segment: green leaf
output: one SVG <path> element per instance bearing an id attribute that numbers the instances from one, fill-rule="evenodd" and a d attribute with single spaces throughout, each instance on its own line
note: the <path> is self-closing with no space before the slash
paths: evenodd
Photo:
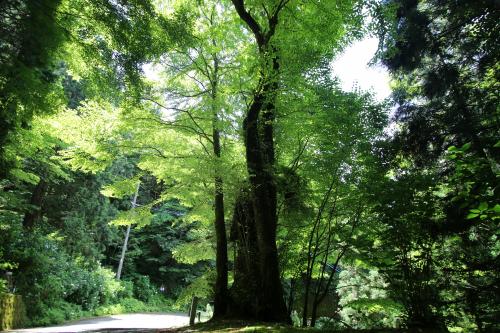
<path id="1" fill-rule="evenodd" d="M 16 168 L 11 170 L 10 171 L 10 175 L 15 178 L 16 178 L 21 181 L 32 184 L 36 185 L 40 180 L 40 177 L 33 173 L 29 172 L 25 172 L 25 171 L 21 169 Z"/>
<path id="2" fill-rule="evenodd" d="M 488 209 L 488 203 L 486 202 L 481 202 L 479 206 L 478 205 L 478 209 L 481 211 L 485 211 L 484 210 Z"/>
<path id="3" fill-rule="evenodd" d="M 500 213 L 500 204 L 496 204 L 493 209 L 494 212 L 496 213 Z"/>
<path id="4" fill-rule="evenodd" d="M 466 218 L 468 219 L 472 219 L 477 217 L 478 216 L 480 215 L 476 213 L 469 213 Z"/>
<path id="5" fill-rule="evenodd" d="M 471 143 L 469 142 L 465 144 L 461 147 L 460 151 L 461 150 L 462 151 L 466 151 L 470 149 L 471 145 Z"/>
<path id="6" fill-rule="evenodd" d="M 101 189 L 101 194 L 107 197 L 122 198 L 126 196 L 130 196 L 134 194 L 136 190 L 138 181 L 135 177 L 131 179 L 127 179 L 116 181 L 114 183 L 104 186 L 102 190 Z"/>

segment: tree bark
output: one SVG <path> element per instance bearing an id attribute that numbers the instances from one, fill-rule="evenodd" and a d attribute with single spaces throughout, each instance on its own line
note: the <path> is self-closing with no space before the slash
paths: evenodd
<path id="1" fill-rule="evenodd" d="M 29 202 L 30 206 L 30 211 L 24 214 L 23 223 L 23 227 L 26 229 L 33 229 L 36 222 L 40 219 L 41 215 L 41 211 L 42 205 L 46 192 L 48 188 L 48 184 L 44 179 L 40 179 L 33 191 Z"/>
<path id="2" fill-rule="evenodd" d="M 238 14 L 255 36 L 259 52 L 264 62 L 259 73 L 260 77 L 258 85 L 254 91 L 253 100 L 247 111 L 243 125 L 247 167 L 250 183 L 250 200 L 253 210 L 255 224 L 256 236 L 259 257 L 254 260 L 258 262 L 258 269 L 259 278 L 257 286 L 255 313 L 255 318 L 263 321 L 290 322 L 284 298 L 279 272 L 279 264 L 276 243 L 277 213 L 277 191 L 274 176 L 274 150 L 273 123 L 275 112 L 275 100 L 278 86 L 279 66 L 279 61 L 276 48 L 270 42 L 274 34 L 278 21 L 279 12 L 283 9 L 287 1 L 280 1 L 268 19 L 268 29 L 263 29 L 251 14 L 246 9 L 243 0 L 231 0 Z"/>
<path id="3" fill-rule="evenodd" d="M 214 200 L 215 218 L 214 222 L 216 237 L 216 279 L 214 291 L 214 318 L 219 318 L 224 316 L 227 310 L 228 296 L 228 269 L 227 240 L 225 224 L 223 181 L 219 167 L 219 160 L 221 156 L 221 146 L 220 137 L 218 108 L 216 104 L 217 100 L 218 86 L 218 58 L 214 54 L 214 76 L 212 82 L 212 111 L 213 115 L 212 128 L 213 150 L 216 159 L 214 184 L 215 186 Z"/>
<path id="4" fill-rule="evenodd" d="M 257 318 L 257 299 L 259 296 L 258 280 L 260 282 L 259 267 L 258 261 L 260 257 L 257 243 L 253 208 L 249 198 L 250 195 L 248 189 L 242 189 L 240 194 L 236 200 L 231 227 L 230 240 L 233 242 L 235 250 L 234 267 L 234 281 L 230 290 L 230 299 L 231 303 L 227 315 L 232 318 L 238 318 L 253 319 Z"/>
<path id="5" fill-rule="evenodd" d="M 302 317 L 302 327 L 307 327 L 308 325 L 308 312 L 309 294 L 310 290 L 311 278 L 307 272 L 306 277 L 305 285 L 304 298 L 303 308 Z"/>
<path id="6" fill-rule="evenodd" d="M 312 306 L 311 317 L 310 327 L 315 327 L 316 322 L 317 318 L 317 311 L 319 304 L 319 303 L 315 301 Z"/>

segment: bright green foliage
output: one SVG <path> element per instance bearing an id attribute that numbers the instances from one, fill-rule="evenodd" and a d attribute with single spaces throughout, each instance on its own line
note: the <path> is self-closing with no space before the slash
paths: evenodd
<path id="1" fill-rule="evenodd" d="M 193 296 L 201 297 L 199 298 L 203 299 L 208 300 L 212 299 L 213 295 L 213 288 L 212 286 L 215 279 L 215 272 L 209 270 L 203 275 L 197 278 L 187 287 L 182 291 L 177 299 L 176 304 L 179 307 L 186 307 L 190 302 Z"/>
<path id="2" fill-rule="evenodd" d="M 5 156 L 4 145 L 16 139 L 9 136 L 22 128 L 29 128 L 34 114 L 52 114 L 64 107 L 65 99 L 63 88 L 64 68 L 60 63 L 64 61 L 73 77 L 85 80 L 83 85 L 90 95 L 100 94 L 109 97 L 116 97 L 126 87 L 136 89 L 140 64 L 153 55 L 158 48 L 165 48 L 165 43 L 170 43 L 170 38 L 154 39 L 157 34 L 176 36 L 185 32 L 189 25 L 186 16 L 181 14 L 171 20 L 157 15 L 149 1 L 130 1 L 126 3 L 117 3 L 110 1 L 38 1 L 10 0 L 2 3 L 1 7 L 0 28 L 2 32 L 0 87 L 0 143 L 2 148 L 0 152 L 0 168 L 3 178 L 14 162 L 11 156 Z"/>
<path id="3" fill-rule="evenodd" d="M 366 205 L 366 188 L 371 180 L 370 169 L 375 161 L 372 155 L 372 150 L 376 141 L 382 133 L 386 118 L 381 107 L 374 104 L 369 96 L 363 96 L 341 92 L 331 80 L 327 79 L 323 86 L 313 82 L 318 77 L 312 77 L 309 89 L 305 91 L 308 97 L 303 102 L 295 99 L 287 103 L 300 110 L 306 107 L 307 113 L 297 111 L 291 107 L 281 121 L 288 131 L 278 136 L 277 148 L 285 166 L 280 179 L 282 190 L 280 217 L 284 226 L 280 229 L 284 270 L 288 276 L 300 275 L 302 267 L 307 260 L 308 242 L 315 223 L 322 236 L 314 238 L 313 249 L 320 253 L 327 247 L 327 262 L 333 265 L 341 252 L 351 252 L 357 244 L 362 247 L 364 240 L 367 236 L 365 226 L 369 220 L 369 209 Z M 317 276 L 321 270 L 320 260 L 314 268 L 313 276 Z M 318 71 L 317 76 L 325 72 Z"/>
<path id="4" fill-rule="evenodd" d="M 339 281 L 337 289 L 340 298 L 339 305 L 341 306 L 340 315 L 341 320 L 346 326 L 359 329 L 370 328 L 384 328 L 386 327 L 395 328 L 400 326 L 402 322 L 401 317 L 402 306 L 390 299 L 387 290 L 388 284 L 384 281 L 383 277 L 377 270 L 345 266 L 339 275 Z"/>

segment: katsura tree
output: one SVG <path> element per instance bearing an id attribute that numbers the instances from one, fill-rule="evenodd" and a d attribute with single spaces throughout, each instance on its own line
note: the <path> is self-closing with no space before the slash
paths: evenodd
<path id="1" fill-rule="evenodd" d="M 166 96 L 146 96 L 142 106 L 123 109 L 121 133 L 128 133 L 117 146 L 142 149 L 145 154 L 138 166 L 149 170 L 156 176 L 174 183 L 169 192 L 188 202 L 193 208 L 191 216 L 206 219 L 211 215 L 210 197 L 206 195 L 207 184 L 212 184 L 219 204 L 222 198 L 220 175 L 235 175 L 235 179 L 241 179 L 241 159 L 237 157 L 242 149 L 231 129 L 236 124 L 242 128 L 250 190 L 243 207 L 251 207 L 255 214 L 255 245 L 258 250 L 250 262 L 258 273 L 255 277 L 248 272 L 236 272 L 231 297 L 232 316 L 246 316 L 270 320 L 287 320 L 279 274 L 276 248 L 277 196 L 274 173 L 275 161 L 273 128 L 275 118 L 279 116 L 276 106 L 280 94 L 286 94 L 280 83 L 291 85 L 301 80 L 307 72 L 342 44 L 346 26 L 359 24 L 351 1 L 338 6 L 316 3 L 305 6 L 285 1 L 258 7 L 259 18 L 255 21 L 241 2 L 234 3 L 237 14 L 250 24 L 257 44 L 257 48 L 235 21 L 222 21 L 219 15 L 229 8 L 221 5 L 215 6 L 207 2 L 198 14 L 200 25 L 199 31 L 195 31 L 193 40 L 173 52 L 164 54 L 163 60 L 170 69 L 170 79 L 163 90 Z M 250 92 L 247 99 L 225 98 L 224 93 L 239 89 Z M 225 161 L 216 141 L 222 129 L 228 133 L 224 137 L 227 144 L 223 152 L 227 151 Z M 304 16 L 296 22 L 303 35 L 288 34 L 286 30 L 294 27 L 295 15 Z M 244 113 L 244 121 L 240 124 L 241 113 L 245 100 L 249 107 Z M 214 22 L 229 26 L 227 30 L 216 29 Z M 309 41 L 300 48 L 295 47 L 300 39 Z M 237 186 L 232 186 L 233 201 L 237 196 Z M 205 171 L 210 171 L 213 181 L 207 180 Z M 319 13 L 324 14 L 324 20 L 318 22 Z M 302 89 L 298 85 L 295 92 L 300 94 Z M 220 286 L 226 278 L 220 275 Z M 258 303 L 251 300 L 257 294 Z M 324 29 L 324 23 L 328 21 L 328 29 Z M 144 113 L 144 105 L 151 108 Z M 282 15 L 283 24 L 277 25 Z M 158 161 L 169 160 L 168 165 Z M 254 83 L 259 88 L 251 88 Z M 324 43 L 322 38 L 331 42 Z M 244 280 L 250 283 L 239 283 Z"/>
<path id="2" fill-rule="evenodd" d="M 256 60 L 255 70 L 252 76 L 254 84 L 242 122 L 242 128 L 249 189 L 243 191 L 236 205 L 233 221 L 239 231 L 236 235 L 238 246 L 243 247 L 242 256 L 247 251 L 250 255 L 240 257 L 240 268 L 249 267 L 239 272 L 235 270 L 235 281 L 233 285 L 236 296 L 235 310 L 241 313 L 250 311 L 249 315 L 255 318 L 273 321 L 289 321 L 280 279 L 279 264 L 276 244 L 278 193 L 276 182 L 276 169 L 278 165 L 275 142 L 275 129 L 286 130 L 280 127 L 279 116 L 287 110 L 287 106 L 281 103 L 283 97 L 293 93 L 302 94 L 301 88 L 293 89 L 324 57 L 332 54 L 346 36 L 345 26 L 354 26 L 358 23 L 355 13 L 356 2 L 346 1 L 339 4 L 328 4 L 320 2 L 302 3 L 287 0 L 270 2 L 254 1 L 246 3 L 240 0 L 233 0 L 234 9 L 238 13 L 243 25 L 252 34 L 254 46 L 253 55 Z M 244 235 L 251 242 L 247 247 Z"/>

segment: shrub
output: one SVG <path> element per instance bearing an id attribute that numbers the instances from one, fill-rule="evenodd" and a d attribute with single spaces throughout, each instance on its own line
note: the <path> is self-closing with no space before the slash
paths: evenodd
<path id="1" fill-rule="evenodd" d="M 94 273 L 93 271 L 94 279 L 99 282 L 100 302 L 102 304 L 110 304 L 117 301 L 121 294 L 125 288 L 125 283 L 122 281 L 117 281 L 115 278 L 115 273 L 110 269 L 99 267 L 98 268 Z"/>
<path id="2" fill-rule="evenodd" d="M 143 302 L 134 298 L 126 298 L 121 300 L 120 299 L 120 303 L 114 304 L 104 305 L 97 308 L 94 313 L 99 316 L 117 314 L 139 312 L 143 312 L 147 311 L 147 305 Z"/>
<path id="3" fill-rule="evenodd" d="M 120 282 L 122 287 L 123 287 L 119 292 L 118 290 L 117 298 L 120 299 L 129 298 L 133 298 L 134 294 L 134 285 L 133 281 L 127 280 L 123 280 L 121 281 Z"/>
<path id="4" fill-rule="evenodd" d="M 148 276 L 139 275 L 134 278 L 134 297 L 144 302 L 149 302 L 154 296 L 158 294 L 157 287 L 152 284 Z"/>
<path id="5" fill-rule="evenodd" d="M 69 303 L 64 301 L 60 301 L 50 306 L 43 306 L 39 314 L 32 319 L 31 324 L 35 326 L 47 326 L 61 323 L 65 321 L 71 320 L 75 320 L 90 315 L 91 313 L 87 311 L 84 311 L 80 305 Z"/>
<path id="6" fill-rule="evenodd" d="M 396 328 L 400 325 L 402 312 L 402 305 L 389 298 L 386 291 L 387 283 L 379 272 L 373 268 L 371 270 L 345 266 L 343 271 L 339 275 L 340 279 L 338 287 L 338 291 L 340 299 L 339 303 L 342 308 L 339 313 L 342 322 L 353 328 L 358 329 L 391 328 Z"/>
<path id="7" fill-rule="evenodd" d="M 84 310 L 92 310 L 98 306 L 100 302 L 104 287 L 103 286 L 103 281 L 99 275 L 83 269 L 79 269 L 79 267 L 73 267 L 73 278 L 69 285 L 69 291 L 67 295 L 64 299 L 71 303 L 81 305 Z"/>

